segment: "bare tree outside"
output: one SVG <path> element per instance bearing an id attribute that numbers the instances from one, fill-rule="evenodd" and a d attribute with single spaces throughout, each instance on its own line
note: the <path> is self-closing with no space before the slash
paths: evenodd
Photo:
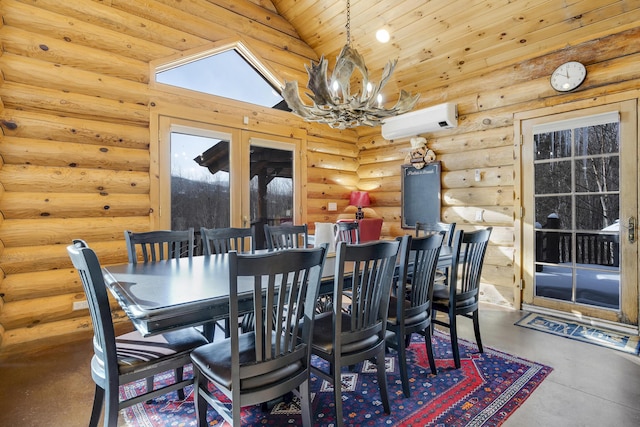
<path id="1" fill-rule="evenodd" d="M 228 178 L 226 182 L 213 179 L 206 181 L 194 180 L 172 175 L 171 180 L 172 197 L 171 201 L 172 211 L 171 219 L 172 229 L 181 230 L 193 227 L 198 231 L 200 227 L 213 228 L 230 227 L 230 200 Z"/>
<path id="2" fill-rule="evenodd" d="M 225 140 L 181 133 L 172 133 L 171 144 L 171 228 L 177 230 L 193 227 L 197 231 L 200 227 L 213 228 L 224 228 L 230 226 L 231 220 L 229 158 L 229 141 Z M 292 176 L 293 160 L 291 151 L 252 146 L 251 164 L 248 172 L 252 175 L 249 185 L 250 195 L 250 225 L 255 225 L 258 244 L 265 224 L 279 224 L 293 221 L 293 180 Z"/>
<path id="3" fill-rule="evenodd" d="M 536 233 L 536 294 L 569 301 L 594 303 L 607 308 L 619 308 L 619 265 L 618 224 L 620 207 L 619 184 L 619 122 L 614 122 L 534 134 L 534 174 Z M 608 269 L 602 275 L 615 271 L 608 283 L 601 281 L 601 285 L 617 290 L 585 290 L 588 276 L 599 269 Z"/>
<path id="4" fill-rule="evenodd" d="M 577 229 L 598 231 L 612 224 L 618 219 L 619 205 L 618 201 L 619 185 L 619 157 L 618 122 L 608 124 L 535 135 L 534 140 L 536 152 L 535 176 L 536 212 L 536 221 L 544 225 L 549 214 L 556 213 L 561 220 L 561 229 Z M 576 216 L 574 221 L 574 206 Z"/>
<path id="5" fill-rule="evenodd" d="M 213 228 L 222 227 L 228 227 L 230 223 L 230 188 L 228 167 L 229 157 L 227 141 L 209 137 L 172 132 L 171 137 L 171 227 L 175 230 L 180 230 L 192 227 L 197 230 L 201 227 Z M 221 147 L 218 164 L 226 166 L 221 168 L 201 166 L 202 156 L 216 147 Z"/>

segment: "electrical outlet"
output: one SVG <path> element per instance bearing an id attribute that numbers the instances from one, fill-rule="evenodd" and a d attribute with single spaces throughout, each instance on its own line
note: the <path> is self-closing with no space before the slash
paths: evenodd
<path id="1" fill-rule="evenodd" d="M 481 180 L 481 173 L 480 169 L 475 169 L 474 178 L 476 182 L 482 181 Z"/>
<path id="2" fill-rule="evenodd" d="M 87 300 L 83 300 L 81 301 L 74 301 L 73 304 L 73 310 L 75 311 L 79 310 L 88 309 L 88 302 Z"/>
<path id="3" fill-rule="evenodd" d="M 337 203 L 333 202 L 329 202 L 327 206 L 327 210 L 330 211 L 337 211 Z"/>

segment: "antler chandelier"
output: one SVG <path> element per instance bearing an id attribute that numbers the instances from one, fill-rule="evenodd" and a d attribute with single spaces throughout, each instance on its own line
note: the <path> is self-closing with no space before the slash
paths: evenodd
<path id="1" fill-rule="evenodd" d="M 292 112 L 307 121 L 312 122 L 326 123 L 333 128 L 342 129 L 351 128 L 363 125 L 372 126 L 380 125 L 383 119 L 409 111 L 414 107 L 419 98 L 418 94 L 414 95 L 402 90 L 396 104 L 390 109 L 383 108 L 382 103 L 379 97 L 380 92 L 391 76 L 397 63 L 397 59 L 387 63 L 383 71 L 381 79 L 378 85 L 369 81 L 367 68 L 363 58 L 351 45 L 350 30 L 350 1 L 347 0 L 347 17 L 346 30 L 347 40 L 336 60 L 335 66 L 330 81 L 327 77 L 328 62 L 322 55 L 318 63 L 312 61 L 310 66 L 305 66 L 309 77 L 307 87 L 314 95 L 306 94 L 313 102 L 312 106 L 305 105 L 301 99 L 299 94 L 297 81 L 286 82 L 282 95 Z M 351 96 L 350 89 L 351 77 L 356 68 L 362 74 L 362 86 L 360 92 Z"/>

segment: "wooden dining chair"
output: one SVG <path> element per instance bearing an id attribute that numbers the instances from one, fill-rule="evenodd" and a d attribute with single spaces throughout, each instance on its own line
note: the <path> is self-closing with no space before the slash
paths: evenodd
<path id="1" fill-rule="evenodd" d="M 242 253 L 255 253 L 255 228 L 215 228 L 209 229 L 201 226 L 200 233 L 204 255 L 223 254 L 233 250 Z M 253 317 L 250 312 L 242 316 L 243 319 L 241 324 L 245 332 L 253 328 Z M 222 326 L 219 321 L 214 324 L 222 329 L 227 339 L 230 335 L 230 323 L 227 317 Z M 212 342 L 215 336 L 215 328 L 214 326 L 210 339 Z"/>
<path id="2" fill-rule="evenodd" d="M 430 236 L 413 238 L 407 236 L 407 243 L 400 247 L 398 280 L 394 295 L 390 298 L 387 326 L 388 330 L 393 333 L 387 335 L 387 346 L 397 351 L 403 390 L 405 397 L 410 397 L 410 389 L 406 351 L 413 333 L 418 333 L 424 336 L 426 350 L 432 375 L 437 374 L 431 338 L 432 300 L 435 274 L 442 242 L 442 235 L 434 234 Z"/>
<path id="3" fill-rule="evenodd" d="M 146 232 L 132 232 L 125 229 L 124 234 L 127 247 L 129 263 L 137 263 L 141 257 L 143 262 L 153 262 L 157 261 L 183 257 L 192 257 L 194 253 L 195 237 L 194 228 L 179 231 L 169 230 L 162 230 Z"/>
<path id="4" fill-rule="evenodd" d="M 268 250 L 276 250 L 294 248 L 308 248 L 308 231 L 307 224 L 299 225 L 292 225 L 288 224 L 286 225 L 274 226 L 264 225 L 264 231 Z"/>
<path id="5" fill-rule="evenodd" d="M 193 227 L 186 230 L 162 230 L 146 232 L 134 232 L 127 230 L 124 231 L 129 263 L 136 264 L 140 259 L 143 262 L 153 262 L 184 257 L 192 257 L 194 253 L 195 241 L 195 235 Z M 215 324 L 203 325 L 203 334 L 209 341 L 213 340 L 215 329 Z M 151 390 L 154 386 L 154 377 L 147 378 L 147 387 Z M 176 370 L 175 375 L 181 378 L 183 372 Z M 179 390 L 179 398 L 184 399 L 183 391 Z"/>
<path id="6" fill-rule="evenodd" d="M 353 365 L 366 360 L 374 359 L 377 367 L 377 379 L 384 410 L 389 415 L 390 409 L 385 368 L 385 340 L 390 293 L 400 241 L 379 241 L 356 245 L 350 245 L 342 241 L 337 245 L 333 295 L 336 300 L 331 311 L 317 314 L 313 334 L 313 354 L 329 363 L 328 371 L 314 365 L 311 372 L 333 384 L 336 415 L 336 426 L 343 426 L 341 372 L 343 367 Z M 351 306 L 348 314 L 342 310 L 343 293 L 345 286 L 351 288 Z"/>
<path id="7" fill-rule="evenodd" d="M 91 362 L 91 374 L 96 385 L 92 412 L 89 427 L 97 427 L 104 403 L 104 427 L 117 427 L 119 410 L 148 400 L 175 390 L 182 391 L 194 380 L 177 377 L 175 382 L 155 390 L 151 387 L 143 394 L 119 402 L 119 386 L 144 378 L 152 378 L 156 374 L 175 369 L 182 373 L 183 365 L 190 363 L 190 352 L 199 346 L 206 344 L 207 340 L 199 333 L 191 328 L 146 338 L 136 331 L 119 336 L 115 336 L 108 296 L 101 266 L 95 252 L 81 240 L 76 240 L 66 248 L 69 256 L 80 277 L 88 303 L 94 332 L 93 342 L 94 348 L 94 355 Z"/>
<path id="8" fill-rule="evenodd" d="M 443 235 L 443 245 L 451 246 L 453 241 L 456 223 L 434 222 L 427 223 L 423 222 L 416 222 L 415 229 L 415 237 L 419 237 L 429 235 L 436 233 L 439 233 Z"/>
<path id="9" fill-rule="evenodd" d="M 200 232 L 203 248 L 203 253 L 207 255 L 227 253 L 232 250 L 242 253 L 253 253 L 255 250 L 255 227 L 247 228 L 210 228 L 201 227 Z"/>
<path id="10" fill-rule="evenodd" d="M 443 245 L 451 247 L 453 241 L 456 223 L 435 222 L 429 223 L 416 222 L 415 229 L 416 237 L 425 236 L 437 233 L 441 234 L 443 237 Z M 447 268 L 440 269 L 437 269 L 435 279 L 434 279 L 436 283 L 440 283 L 444 285 L 448 285 L 449 269 Z"/>
<path id="11" fill-rule="evenodd" d="M 231 426 L 241 426 L 241 407 L 269 401 L 293 391 L 300 395 L 302 414 L 302 425 L 308 427 L 312 425 L 309 369 L 311 356 L 311 338 L 314 326 L 315 304 L 318 294 L 327 249 L 326 245 L 312 249 L 296 249 L 259 254 L 246 255 L 229 252 L 230 318 L 236 318 L 240 315 L 238 307 L 239 299 L 247 297 L 247 292 L 251 293 L 256 321 L 255 330 L 241 335 L 237 328 L 232 328 L 230 338 L 208 344 L 193 351 L 191 357 L 194 366 L 196 415 L 199 427 L 207 426 L 207 408 L 209 403 Z M 209 384 L 215 385 L 216 392 L 209 392 Z"/>
<path id="12" fill-rule="evenodd" d="M 461 230 L 456 232 L 454 237 L 449 286 L 435 285 L 433 296 L 433 323 L 449 328 L 454 359 L 456 369 L 461 367 L 457 336 L 457 316 L 460 315 L 472 319 L 475 337 L 479 352 L 483 352 L 480 330 L 478 311 L 479 307 L 479 295 L 481 275 L 489 239 L 492 231 L 492 226 L 485 229 L 466 232 Z M 447 321 L 439 320 L 435 317 L 438 311 L 447 314 Z"/>
<path id="13" fill-rule="evenodd" d="M 342 241 L 352 244 L 360 244 L 360 236 L 359 221 L 338 221 L 334 226 L 334 231 L 336 243 Z"/>
<path id="14" fill-rule="evenodd" d="M 359 225 L 362 220 L 338 220 L 334 226 L 335 244 L 342 241 L 351 244 L 360 244 L 360 229 Z M 343 298 L 344 309 L 349 311 L 349 302 L 351 298 L 351 290 L 344 290 L 343 295 L 347 298 Z M 326 310 L 331 307 L 332 301 L 332 295 L 327 295 L 322 297 L 324 300 L 322 309 Z"/>

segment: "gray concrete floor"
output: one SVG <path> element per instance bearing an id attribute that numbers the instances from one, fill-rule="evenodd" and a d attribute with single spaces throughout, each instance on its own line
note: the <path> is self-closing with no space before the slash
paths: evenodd
<path id="1" fill-rule="evenodd" d="M 484 345 L 550 366 L 555 369 L 514 414 L 502 426 L 509 427 L 640 426 L 640 357 L 515 326 L 524 313 L 484 304 L 481 309 L 481 331 Z M 89 370 L 91 343 L 85 342 L 55 349 L 15 360 L 0 361 L 0 426 L 43 427 L 47 426 L 73 427 L 88 426 L 94 387 Z M 473 341 L 471 321 L 460 318 L 459 335 Z"/>

